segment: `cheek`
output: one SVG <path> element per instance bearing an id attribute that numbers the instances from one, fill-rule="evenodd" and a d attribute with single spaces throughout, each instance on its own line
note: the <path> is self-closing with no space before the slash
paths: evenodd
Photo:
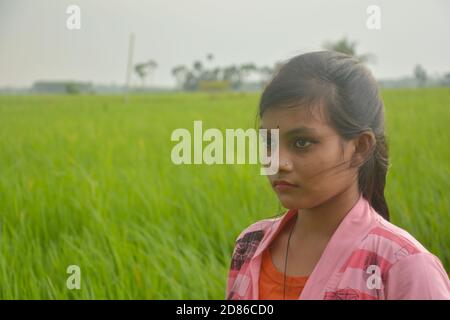
<path id="1" fill-rule="evenodd" d="M 300 184 L 301 188 L 297 191 L 293 193 L 284 193 L 278 194 L 280 200 L 286 208 L 311 208 L 324 202 L 339 193 L 348 188 L 355 176 L 353 171 L 349 169 L 349 165 L 340 148 L 329 148 L 326 150 L 318 150 L 314 153 L 300 155 L 293 157 L 296 182 Z"/>
<path id="2" fill-rule="evenodd" d="M 299 179 L 299 183 L 304 185 L 305 188 L 311 190 L 319 190 L 332 189 L 340 184 L 347 179 L 349 164 L 341 149 L 328 147 L 330 148 L 322 148 L 322 149 L 310 154 L 297 157 L 295 163 L 295 168 L 296 174 Z"/>
<path id="3" fill-rule="evenodd" d="M 308 183 L 311 179 L 315 179 L 314 177 L 319 174 L 323 171 L 323 169 L 327 167 L 327 160 L 317 157 L 298 157 L 294 163 L 296 175 L 299 177 L 299 183 L 304 184 Z"/>

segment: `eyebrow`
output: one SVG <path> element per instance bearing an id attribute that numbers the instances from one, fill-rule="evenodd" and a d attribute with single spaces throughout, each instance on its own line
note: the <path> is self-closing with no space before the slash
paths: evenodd
<path id="1" fill-rule="evenodd" d="M 315 128 L 303 126 L 299 126 L 301 127 L 294 128 L 284 133 L 285 136 L 289 136 L 297 134 L 316 134 L 317 132 L 317 130 Z M 261 126 L 260 125 L 260 129 L 266 129 Z M 270 130 L 269 128 L 268 130 Z"/>

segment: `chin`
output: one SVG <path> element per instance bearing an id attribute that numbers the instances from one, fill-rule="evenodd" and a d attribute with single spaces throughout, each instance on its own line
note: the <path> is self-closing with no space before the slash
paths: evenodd
<path id="1" fill-rule="evenodd" d="M 316 205 L 311 200 L 301 196 L 295 195 L 297 196 L 287 195 L 278 195 L 279 200 L 283 206 L 284 207 L 288 209 L 306 209 L 314 207 Z"/>
<path id="2" fill-rule="evenodd" d="M 309 205 L 308 201 L 304 200 L 299 197 L 286 196 L 282 195 L 281 196 L 277 196 L 283 206 L 287 209 L 304 209 L 309 207 Z"/>

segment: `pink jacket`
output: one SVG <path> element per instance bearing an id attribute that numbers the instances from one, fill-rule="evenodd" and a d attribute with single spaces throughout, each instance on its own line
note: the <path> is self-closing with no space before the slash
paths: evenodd
<path id="1" fill-rule="evenodd" d="M 342 221 L 331 238 L 298 299 L 450 299 L 450 281 L 440 260 L 432 254 L 407 232 L 382 218 L 370 205 L 362 196 Z M 262 254 L 284 225 L 295 216 L 297 210 L 289 210 L 282 217 L 261 220 L 249 226 L 237 237 L 227 281 L 226 299 L 258 299 L 258 286 Z"/>

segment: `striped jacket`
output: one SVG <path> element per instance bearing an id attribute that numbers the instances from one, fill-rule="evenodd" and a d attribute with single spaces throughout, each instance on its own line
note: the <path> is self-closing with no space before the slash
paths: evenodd
<path id="1" fill-rule="evenodd" d="M 371 207 L 367 200 L 361 197 L 341 222 L 328 243 L 298 299 L 450 299 L 450 282 L 441 261 L 407 232 L 384 219 Z M 297 210 L 289 210 L 282 217 L 261 220 L 249 226 L 237 236 L 227 280 L 226 299 L 258 299 L 258 286 L 262 254 L 286 223 L 295 216 Z"/>

